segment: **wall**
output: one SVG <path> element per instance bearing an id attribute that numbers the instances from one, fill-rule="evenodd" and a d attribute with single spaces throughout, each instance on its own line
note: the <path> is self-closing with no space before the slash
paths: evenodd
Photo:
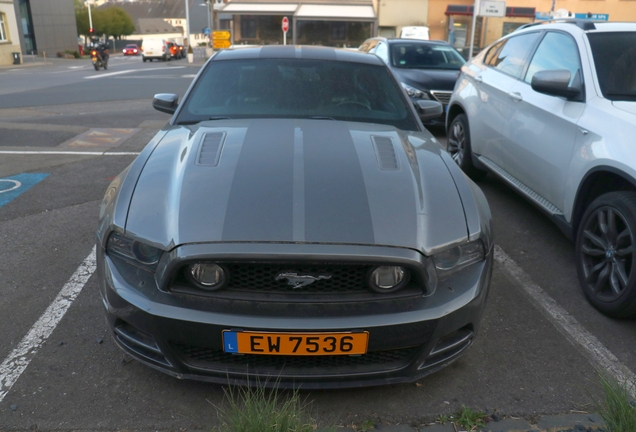
<path id="1" fill-rule="evenodd" d="M 13 64 L 13 57 L 12 53 L 15 52 L 21 53 L 20 41 L 13 1 L 11 0 L 0 0 L 0 13 L 3 14 L 5 22 L 5 28 L 7 41 L 0 41 L 0 65 L 9 65 Z"/>
<path id="2" fill-rule="evenodd" d="M 395 28 L 395 34 L 399 35 L 401 28 L 405 26 L 427 26 L 429 19 L 429 14 L 427 0 L 377 0 L 376 12 L 378 15 L 378 24 L 380 28 Z"/>

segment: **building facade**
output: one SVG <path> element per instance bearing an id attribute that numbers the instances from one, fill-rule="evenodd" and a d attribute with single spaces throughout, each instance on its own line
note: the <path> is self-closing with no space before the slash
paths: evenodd
<path id="1" fill-rule="evenodd" d="M 33 54 L 54 56 L 59 52 L 78 49 L 78 39 L 73 0 L 13 0 L 15 8 L 22 50 L 22 54 Z"/>
<path id="2" fill-rule="evenodd" d="M 14 56 L 18 52 L 17 61 L 21 61 L 21 53 L 20 38 L 13 0 L 0 0 L 0 65 L 9 65 L 15 63 Z"/>

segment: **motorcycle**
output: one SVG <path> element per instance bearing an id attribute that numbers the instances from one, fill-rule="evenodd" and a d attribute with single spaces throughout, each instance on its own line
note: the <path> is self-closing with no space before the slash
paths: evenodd
<path id="1" fill-rule="evenodd" d="M 91 51 L 91 56 L 92 64 L 97 72 L 102 66 L 107 71 L 108 61 L 108 57 L 106 53 L 102 50 L 93 48 Z"/>

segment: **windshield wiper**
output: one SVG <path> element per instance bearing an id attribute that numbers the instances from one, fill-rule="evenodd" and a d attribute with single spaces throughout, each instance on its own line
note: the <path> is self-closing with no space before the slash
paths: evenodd
<path id="1" fill-rule="evenodd" d="M 213 117 L 209 117 L 208 120 L 218 120 L 231 119 L 230 117 L 224 116 L 211 116 Z"/>

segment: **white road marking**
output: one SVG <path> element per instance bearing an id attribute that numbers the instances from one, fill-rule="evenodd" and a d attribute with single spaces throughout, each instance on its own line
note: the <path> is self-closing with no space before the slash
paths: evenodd
<path id="1" fill-rule="evenodd" d="M 0 151 L 0 154 L 27 155 L 75 155 L 98 156 L 114 156 L 135 155 L 139 155 L 139 152 L 120 152 L 100 151 L 102 152 L 95 151 L 91 152 L 85 151 Z"/>
<path id="2" fill-rule="evenodd" d="M 57 296 L 19 344 L 0 365 L 0 403 L 4 398 L 35 356 L 39 350 L 54 330 L 96 269 L 96 249 L 94 246 L 92 251 L 80 265 L 60 291 Z"/>
<path id="3" fill-rule="evenodd" d="M 122 71 L 107 73 L 97 75 L 87 76 L 83 79 L 94 79 L 114 76 L 124 74 L 135 72 L 157 71 L 158 70 L 167 70 L 165 69 L 150 68 L 148 69 L 137 69 Z M 169 70 L 186 68 L 184 66 L 170 66 Z"/>
<path id="4" fill-rule="evenodd" d="M 592 364 L 608 373 L 620 383 L 625 384 L 632 397 L 636 397 L 636 375 L 627 367 L 594 336 L 585 329 L 577 320 L 561 307 L 538 285 L 531 280 L 530 276 L 509 257 L 500 247 L 495 245 L 495 261 L 501 266 L 501 270 L 514 282 L 518 282 L 535 306 L 542 311 L 559 331 L 576 346 L 578 345 Z"/>
<path id="5" fill-rule="evenodd" d="M 16 189 L 20 187 L 21 186 L 21 182 L 15 180 L 5 179 L 0 179 L 0 182 L 6 182 L 11 184 L 12 186 L 9 187 L 9 189 L 3 189 L 5 190 L 0 189 L 0 193 L 3 193 L 11 191 Z"/>

